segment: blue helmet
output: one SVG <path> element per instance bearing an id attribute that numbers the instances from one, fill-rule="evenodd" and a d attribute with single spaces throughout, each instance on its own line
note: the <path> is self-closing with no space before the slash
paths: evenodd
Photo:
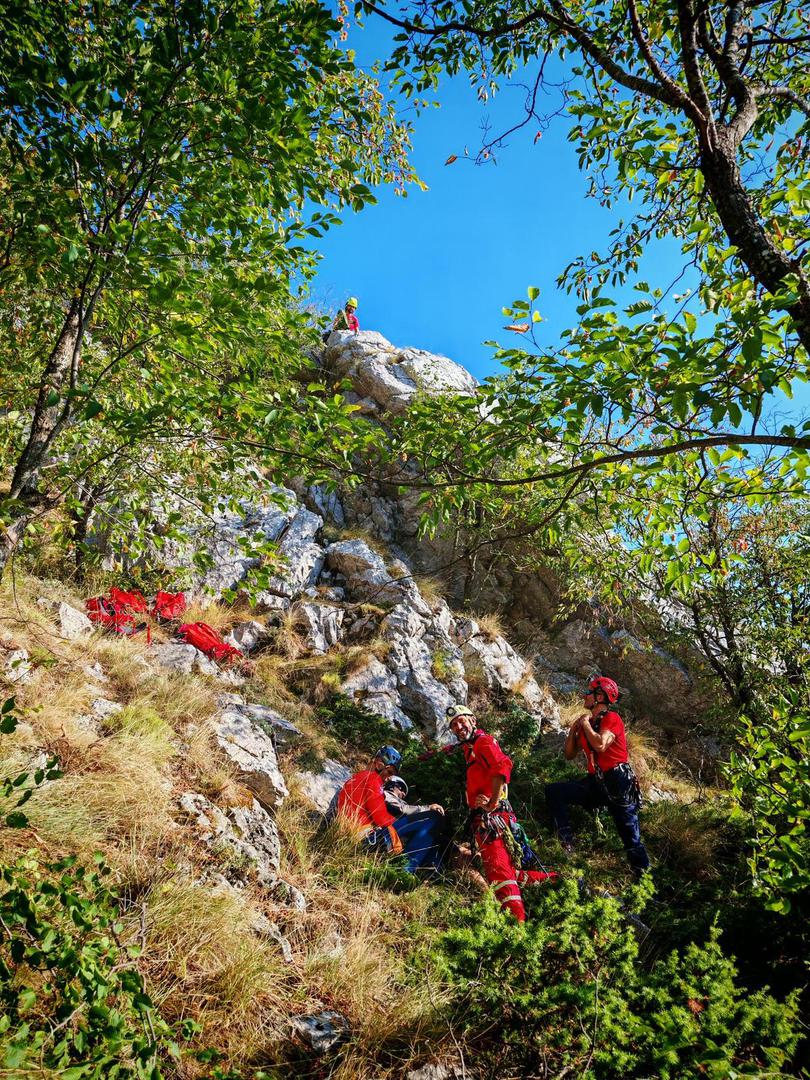
<path id="1" fill-rule="evenodd" d="M 388 766 L 398 766 L 402 759 L 401 754 L 393 746 L 387 745 L 380 748 L 375 754 L 375 758 L 378 759 Z"/>

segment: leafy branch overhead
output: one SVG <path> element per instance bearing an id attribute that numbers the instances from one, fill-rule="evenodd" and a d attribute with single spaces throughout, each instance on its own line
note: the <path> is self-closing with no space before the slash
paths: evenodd
<path id="1" fill-rule="evenodd" d="M 0 506 L 2 564 L 44 510 L 97 485 L 100 464 L 127 457 L 139 442 L 201 437 L 216 417 L 234 436 L 229 452 L 235 457 L 239 425 L 274 412 L 291 446 L 309 438 L 322 442 L 328 423 L 306 422 L 282 390 L 311 332 L 289 297 L 293 283 L 312 272 L 313 258 L 304 244 L 331 226 L 342 207 L 360 208 L 373 199 L 369 185 L 384 180 L 400 187 L 414 177 L 405 159 L 409 134 L 384 101 L 373 79 L 357 70 L 337 43 L 338 25 L 324 8 L 308 3 L 258 5 L 247 0 L 220 6 L 198 0 L 180 7 L 149 1 L 108 0 L 99 6 L 73 0 L 67 4 L 13 5 L 0 13 L 0 165 L 3 175 L 0 220 L 0 286 L 8 303 L 0 335 L 5 360 L 0 385 L 13 406 L 1 436 L 12 480 Z"/>

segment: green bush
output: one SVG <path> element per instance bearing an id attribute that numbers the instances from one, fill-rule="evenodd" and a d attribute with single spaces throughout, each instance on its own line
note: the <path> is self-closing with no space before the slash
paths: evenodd
<path id="1" fill-rule="evenodd" d="M 358 705 L 343 695 L 336 695 L 330 702 L 317 710 L 317 715 L 326 725 L 330 733 L 349 750 L 371 756 L 381 745 L 392 745 L 402 751 L 409 741 L 407 736 L 393 728 L 388 720 Z"/>
<path id="2" fill-rule="evenodd" d="M 0 870 L 0 924 L 4 930 L 0 945 L 0 1063 L 15 1075 L 53 1070 L 64 1080 L 99 1078 L 157 1078 L 163 1075 L 159 1061 L 179 1052 L 172 1032 L 155 1012 L 133 961 L 138 948 L 123 946 L 119 937 L 122 931 L 117 905 L 104 880 L 110 872 L 99 860 L 93 869 L 82 868 L 73 858 L 47 864 L 32 852 Z"/>
<path id="3" fill-rule="evenodd" d="M 599 897 L 582 898 L 575 882 L 565 881 L 557 888 L 526 891 L 530 917 L 525 926 L 505 920 L 492 902 L 456 911 L 456 925 L 435 939 L 432 959 L 456 993 L 452 1008 L 488 1077 L 571 1074 L 592 1080 L 626 1080 L 636 1077 L 682 1080 L 701 1075 L 719 1080 L 785 1068 L 800 1041 L 797 992 L 780 1003 L 765 990 L 754 994 L 738 984 L 734 960 L 724 954 L 716 930 L 704 944 L 691 944 L 647 969 L 639 961 L 639 945 L 615 901 Z M 636 895 L 641 901 L 650 887 L 642 885 Z"/>

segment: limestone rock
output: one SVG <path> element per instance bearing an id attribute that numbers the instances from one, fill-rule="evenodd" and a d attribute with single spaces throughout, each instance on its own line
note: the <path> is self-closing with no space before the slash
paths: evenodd
<path id="1" fill-rule="evenodd" d="M 341 692 L 351 699 L 370 711 L 389 720 L 393 726 L 405 731 L 413 727 L 412 722 L 402 708 L 402 699 L 399 692 L 399 682 L 396 674 L 373 656 L 362 667 L 345 680 L 341 687 Z"/>
<path id="2" fill-rule="evenodd" d="M 97 697 L 91 703 L 91 710 L 94 717 L 103 722 L 112 716 L 122 711 L 123 707 L 120 703 L 101 697 Z"/>
<path id="3" fill-rule="evenodd" d="M 321 813 L 325 813 L 335 795 L 351 776 L 352 771 L 335 760 L 327 759 L 323 764 L 321 773 L 303 772 L 296 773 L 296 778 L 303 793 L 315 806 Z"/>
<path id="4" fill-rule="evenodd" d="M 306 898 L 299 888 L 280 878 L 274 886 L 272 892 L 275 899 L 280 903 L 285 904 L 293 908 L 297 912 L 302 913 L 306 912 L 308 906 Z"/>
<path id="5" fill-rule="evenodd" d="M 436 1062 L 432 1062 L 408 1071 L 404 1080 L 473 1080 L 473 1074 L 466 1065 Z"/>
<path id="6" fill-rule="evenodd" d="M 289 941 L 283 933 L 277 923 L 271 921 L 262 912 L 257 912 L 251 927 L 254 933 L 259 937 L 273 941 L 279 946 L 285 963 L 293 963 L 293 952 Z"/>
<path id="7" fill-rule="evenodd" d="M 69 640 L 77 640 L 92 632 L 94 628 L 89 618 L 82 612 L 63 601 L 59 606 L 59 613 L 60 627 L 62 636 Z"/>
<path id="8" fill-rule="evenodd" d="M 236 623 L 224 640 L 246 654 L 254 650 L 270 637 L 268 631 L 263 623 L 256 620 L 250 620 L 245 622 Z"/>
<path id="9" fill-rule="evenodd" d="M 218 672 L 217 665 L 192 645 L 184 643 L 155 644 L 151 651 L 152 658 L 162 667 L 181 674 L 190 674 L 195 670 L 201 674 L 216 675 Z"/>
<path id="10" fill-rule="evenodd" d="M 279 713 L 267 706 L 250 703 L 245 703 L 237 707 L 236 711 L 240 712 L 246 716 L 268 732 L 275 743 L 283 746 L 290 745 L 299 741 L 303 738 L 303 734 L 299 728 L 282 717 Z"/>
<path id="11" fill-rule="evenodd" d="M 194 819 L 202 833 L 202 839 L 218 856 L 230 854 L 231 864 L 225 868 L 227 876 L 243 877 L 243 862 L 250 866 L 261 884 L 276 885 L 280 859 L 280 839 L 275 821 L 254 798 L 249 805 L 221 809 L 200 793 L 186 792 L 180 798 L 180 807 Z"/>
<path id="12" fill-rule="evenodd" d="M 559 726 L 559 709 L 553 698 L 541 688 L 531 673 L 527 663 L 501 635 L 488 639 L 474 619 L 462 619 L 456 623 L 456 635 L 461 645 L 464 664 L 468 679 L 484 686 L 495 694 L 515 694 L 523 697 L 529 710 Z"/>
<path id="13" fill-rule="evenodd" d="M 381 628 L 381 634 L 390 644 L 390 651 L 386 659 L 387 667 L 396 675 L 398 692 L 405 708 L 414 713 L 432 730 L 442 737 L 446 732 L 446 708 L 455 702 L 466 702 L 467 692 L 461 652 L 438 625 L 426 619 L 408 603 L 399 604 L 386 616 Z M 443 675 L 441 680 L 437 675 L 437 671 Z"/>
<path id="14" fill-rule="evenodd" d="M 217 599 L 226 590 L 237 589 L 251 570 L 260 564 L 261 558 L 247 553 L 250 548 L 277 540 L 298 509 L 297 499 L 291 490 L 267 484 L 264 489 L 265 500 L 254 504 L 244 501 L 238 511 L 226 506 L 220 506 L 203 520 L 189 528 L 188 539 L 185 543 L 170 542 L 161 550 L 161 557 L 167 565 L 187 573 L 193 581 L 193 588 Z M 194 564 L 194 556 L 202 546 L 211 561 L 210 567 L 201 573 Z"/>
<path id="15" fill-rule="evenodd" d="M 343 609 L 324 604 L 298 602 L 292 610 L 296 625 L 303 629 L 305 641 L 310 651 L 316 654 L 324 654 L 341 639 L 345 613 Z"/>
<path id="16" fill-rule="evenodd" d="M 82 670 L 86 676 L 100 683 L 104 684 L 109 682 L 109 678 L 106 674 L 98 661 L 91 664 L 82 664 Z"/>
<path id="17" fill-rule="evenodd" d="M 30 660 L 30 655 L 25 648 L 13 649 L 6 653 L 3 660 L 4 674 L 5 681 L 13 685 L 25 685 L 33 679 L 33 670 Z"/>
<path id="18" fill-rule="evenodd" d="M 324 1053 L 337 1045 L 349 1035 L 349 1024 L 344 1014 L 331 1010 L 327 1010 L 317 1014 L 292 1016 L 290 1022 L 293 1032 L 316 1053 Z"/>
<path id="19" fill-rule="evenodd" d="M 435 396 L 446 394 L 474 394 L 478 383 L 469 372 L 449 358 L 414 349 L 398 349 L 377 332 L 363 331 L 356 333 L 335 331 L 329 336 L 323 355 L 323 364 L 336 374 L 350 379 L 357 397 L 365 412 L 403 414 L 419 394 Z"/>
<path id="20" fill-rule="evenodd" d="M 304 508 L 298 508 L 293 516 L 285 525 L 280 535 L 276 554 L 283 560 L 283 566 L 271 579 L 267 589 L 258 594 L 257 601 L 270 608 L 286 607 L 293 598 L 306 588 L 315 584 L 324 563 L 325 551 L 314 539 L 323 525 L 323 519 L 318 515 Z"/>
<path id="21" fill-rule="evenodd" d="M 353 598 L 380 604 L 392 603 L 397 604 L 407 599 L 415 609 L 425 616 L 430 615 L 430 608 L 421 597 L 408 567 L 398 559 L 392 562 L 390 571 L 386 567 L 385 560 L 362 539 L 352 539 L 331 544 L 326 550 L 326 565 L 345 579 L 347 592 Z"/>
<path id="22" fill-rule="evenodd" d="M 241 781 L 251 790 L 267 810 L 277 809 L 288 795 L 288 790 L 280 770 L 272 738 L 242 713 L 229 708 L 212 721 L 217 743 L 236 767 Z"/>

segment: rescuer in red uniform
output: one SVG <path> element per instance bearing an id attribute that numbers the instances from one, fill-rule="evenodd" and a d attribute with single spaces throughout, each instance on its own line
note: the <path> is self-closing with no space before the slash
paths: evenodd
<path id="1" fill-rule="evenodd" d="M 584 696 L 585 712 L 574 720 L 567 735 L 564 752 L 567 759 L 573 760 L 581 751 L 585 757 L 588 774 L 584 779 L 553 783 L 546 786 L 546 799 L 560 840 L 566 848 L 572 849 L 574 839 L 569 809 L 572 804 L 590 810 L 606 807 L 614 821 L 631 868 L 639 876 L 649 869 L 649 858 L 640 834 L 639 815 L 641 800 L 638 783 L 628 759 L 625 726 L 619 714 L 611 707 L 619 701 L 619 688 L 613 679 L 601 676 L 591 680 Z"/>
<path id="2" fill-rule="evenodd" d="M 503 751 L 494 737 L 477 728 L 474 713 L 465 706 L 450 706 L 447 711 L 451 730 L 461 745 L 467 766 L 466 781 L 466 799 L 471 812 L 471 825 L 476 848 L 481 858 L 485 876 L 504 910 L 509 912 L 519 921 L 525 921 L 525 911 L 520 887 L 558 877 L 556 871 L 524 869 L 522 865 L 528 856 L 534 856 L 507 799 L 507 785 L 511 777 L 512 761 Z"/>

